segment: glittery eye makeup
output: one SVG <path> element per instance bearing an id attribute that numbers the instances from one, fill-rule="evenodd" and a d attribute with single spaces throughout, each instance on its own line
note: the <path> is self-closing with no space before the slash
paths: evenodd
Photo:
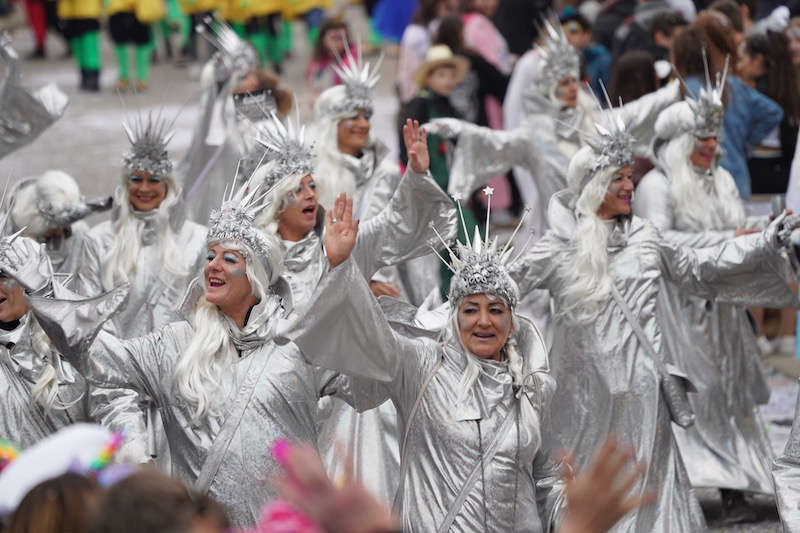
<path id="1" fill-rule="evenodd" d="M 206 258 L 208 262 L 212 261 L 216 256 L 216 254 L 213 250 L 209 250 L 207 253 L 207 254 Z"/>
<path id="2" fill-rule="evenodd" d="M 227 252 L 223 254 L 223 256 L 224 260 L 229 263 L 233 264 L 237 264 L 241 261 L 240 260 L 235 254 L 228 252 Z"/>

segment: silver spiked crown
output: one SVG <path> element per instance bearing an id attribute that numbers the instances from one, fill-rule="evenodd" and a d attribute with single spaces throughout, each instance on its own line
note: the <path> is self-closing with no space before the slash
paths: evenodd
<path id="1" fill-rule="evenodd" d="M 355 57 L 351 52 L 349 44 L 346 42 L 344 58 L 337 54 L 337 63 L 332 67 L 344 86 L 346 95 L 345 99 L 333 105 L 330 112 L 335 114 L 353 112 L 364 109 L 365 110 L 373 110 L 372 90 L 378 82 L 380 78 L 379 72 L 384 56 L 381 55 L 373 69 L 369 62 L 363 61 L 361 46 L 357 44 Z"/>
<path id="2" fill-rule="evenodd" d="M 155 115 L 150 111 L 144 116 L 140 111 L 132 122 L 123 122 L 123 128 L 131 145 L 130 150 L 123 155 L 122 162 L 126 169 L 132 170 L 145 171 L 157 176 L 168 176 L 173 168 L 173 164 L 169 157 L 167 147 L 174 134 L 172 130 L 175 119 L 168 121 L 160 112 Z"/>
<path id="3" fill-rule="evenodd" d="M 688 96 L 685 100 L 694 114 L 694 124 L 687 125 L 686 132 L 690 131 L 698 138 L 717 137 L 721 127 L 724 113 L 724 107 L 722 98 L 729 64 L 729 56 L 726 56 L 723 72 L 717 72 L 713 84 L 709 71 L 708 62 L 705 49 L 702 50 L 705 70 L 706 86 L 700 89 L 699 94 Z M 691 93 L 687 86 L 687 93 Z"/>
<path id="4" fill-rule="evenodd" d="M 555 25 L 545 18 L 543 22 L 544 38 L 539 48 L 542 63 L 535 76 L 534 82 L 548 92 L 564 78 L 571 77 L 579 80 L 580 72 L 580 59 L 577 51 L 569 42 L 563 30 L 560 25 Z"/>
<path id="5" fill-rule="evenodd" d="M 248 181 L 237 188 L 235 176 L 229 191 L 226 190 L 220 208 L 212 211 L 209 220 L 209 227 L 206 239 L 207 244 L 229 241 L 235 241 L 245 244 L 265 264 L 269 264 L 268 258 L 274 251 L 274 245 L 256 228 L 254 221 L 259 212 L 267 206 L 264 200 L 266 193 L 259 195 L 260 187 L 251 187 Z"/>
<path id="6" fill-rule="evenodd" d="M 257 143 L 264 147 L 265 151 L 261 157 L 261 162 L 254 165 L 254 170 L 264 161 L 274 161 L 275 163 L 270 172 L 263 179 L 262 190 L 270 190 L 284 177 L 294 175 L 304 175 L 311 174 L 314 169 L 312 147 L 306 140 L 305 127 L 300 125 L 298 110 L 294 121 L 291 117 L 287 117 L 285 125 L 272 110 L 269 115 L 271 119 L 260 124 L 256 138 Z M 256 158 L 255 154 L 247 154 L 252 159 Z"/>
<path id="7" fill-rule="evenodd" d="M 450 285 L 449 300 L 454 303 L 471 294 L 488 294 L 502 298 L 513 309 L 519 301 L 519 288 L 507 271 L 521 257 L 522 252 L 512 259 L 513 249 L 511 244 L 529 211 L 528 207 L 505 246 L 498 250 L 498 239 L 489 240 L 489 222 L 493 189 L 487 186 L 482 190 L 488 199 L 486 226 L 485 234 L 482 239 L 478 226 L 475 227 L 471 241 L 470 234 L 464 219 L 459 198 L 454 196 L 458 207 L 460 217 L 467 243 L 463 244 L 459 242 L 453 247 L 443 240 L 440 234 L 436 233 L 449 255 L 449 261 L 445 260 L 433 246 L 434 252 L 453 274 Z M 528 246 L 526 242 L 523 250 Z"/>

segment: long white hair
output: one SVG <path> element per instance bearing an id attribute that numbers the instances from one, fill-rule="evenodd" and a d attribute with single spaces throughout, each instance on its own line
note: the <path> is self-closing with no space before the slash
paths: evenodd
<path id="1" fill-rule="evenodd" d="M 580 176 L 586 172 L 596 155 L 590 147 L 584 147 L 576 153 L 570 163 L 568 171 L 568 180 L 574 191 L 579 192 L 575 207 L 577 222 L 575 232 L 569 245 L 574 252 L 572 259 L 559 264 L 559 272 L 564 281 L 564 290 L 559 302 L 558 316 L 565 316 L 578 323 L 590 322 L 597 317 L 610 295 L 610 279 L 608 275 L 608 259 L 607 244 L 612 226 L 597 216 L 597 211 L 604 201 L 609 186 L 618 168 L 608 167 L 595 174 L 582 189 L 579 190 Z"/>
<path id="2" fill-rule="evenodd" d="M 41 372 L 31 390 L 31 400 L 40 406 L 47 412 L 54 410 L 66 410 L 83 398 L 82 394 L 71 402 L 66 403 L 58 401 L 59 383 L 55 368 L 53 364 L 54 359 L 60 357 L 47 336 L 32 314 L 29 313 L 27 319 L 29 323 L 28 332 L 30 336 L 31 349 L 44 361 Z"/>
<path id="3" fill-rule="evenodd" d="M 695 145 L 694 136 L 690 133 L 683 133 L 671 139 L 658 150 L 657 159 L 658 165 L 670 180 L 670 198 L 677 218 L 685 229 L 699 230 L 722 230 L 742 227 L 746 219 L 745 210 L 736 188 L 720 181 L 728 178 L 719 174 L 727 172 L 715 163 L 712 167 L 713 174 L 711 178 L 715 180 L 715 195 L 711 196 L 700 183 L 689 159 Z"/>
<path id="4" fill-rule="evenodd" d="M 137 217 L 131 205 L 127 187 L 123 184 L 115 190 L 114 201 L 119 210 L 118 218 L 113 221 L 114 237 L 111 246 L 102 260 L 101 280 L 104 289 L 109 290 L 128 280 L 128 276 L 135 271 L 137 258 L 141 244 L 141 232 L 145 223 Z M 156 210 L 155 217 L 158 230 L 158 241 L 160 266 L 170 274 L 177 277 L 183 277 L 188 273 L 182 263 L 181 248 L 178 244 L 169 222 L 170 209 L 180 200 L 179 191 L 173 179 L 167 178 L 167 195 Z M 127 177 L 127 172 L 123 175 Z"/>
<path id="5" fill-rule="evenodd" d="M 471 390 L 478 379 L 481 369 L 478 356 L 469 351 L 464 344 L 460 334 L 460 326 L 458 318 L 458 310 L 463 299 L 452 304 L 448 330 L 444 335 L 453 337 L 465 357 L 465 367 L 458 385 L 457 402 L 462 402 L 466 400 Z M 512 328 L 502 352 L 507 359 L 509 372 L 512 378 L 512 383 L 518 387 L 522 387 L 525 379 L 524 358 L 520 352 L 515 334 L 519 331 L 519 322 L 513 309 L 509 307 L 512 317 Z M 529 401 L 523 400 L 521 404 L 521 411 L 522 419 L 526 428 L 535 428 L 538 424 L 538 417 Z M 499 297 L 486 294 L 490 301 L 503 301 L 508 307 L 508 302 Z"/>
<path id="6" fill-rule="evenodd" d="M 192 339 L 177 362 L 173 378 L 173 383 L 177 393 L 193 407 L 192 419 L 196 421 L 213 412 L 212 397 L 220 385 L 222 374 L 235 357 L 235 350 L 229 330 L 231 323 L 220 309 L 203 295 L 198 299 L 192 319 L 193 333 Z M 251 260 L 255 255 L 246 246 L 237 242 L 228 241 L 220 243 L 224 248 L 241 251 L 246 257 L 246 275 L 251 287 L 252 293 L 260 303 L 267 297 L 268 283 L 275 275 L 268 276 L 264 267 L 258 260 Z"/>

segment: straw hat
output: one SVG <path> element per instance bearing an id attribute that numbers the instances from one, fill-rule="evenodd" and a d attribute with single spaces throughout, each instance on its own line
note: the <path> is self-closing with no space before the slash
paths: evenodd
<path id="1" fill-rule="evenodd" d="M 423 87 L 425 85 L 428 75 L 435 69 L 442 66 L 448 66 L 455 69 L 457 82 L 459 82 L 465 77 L 470 65 L 468 60 L 460 56 L 453 55 L 451 49 L 446 45 L 434 45 L 429 48 L 426 54 L 425 61 L 419 68 L 416 73 L 415 78 L 419 87 Z"/>

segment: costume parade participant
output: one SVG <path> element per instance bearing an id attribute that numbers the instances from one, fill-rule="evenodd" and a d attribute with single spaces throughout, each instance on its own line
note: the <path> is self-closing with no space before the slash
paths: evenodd
<path id="1" fill-rule="evenodd" d="M 233 190 L 212 216 L 205 244 L 207 256 L 202 272 L 193 282 L 181 308 L 187 319 L 171 323 L 142 337 L 123 340 L 102 330 L 93 341 L 84 328 L 82 316 L 57 300 L 45 300 L 36 309 L 38 319 L 45 323 L 50 337 L 94 386 L 110 389 L 131 389 L 160 405 L 172 459 L 172 473 L 202 494 L 208 493 L 227 509 L 232 525 L 239 527 L 255 524 L 265 503 L 276 496 L 267 482 L 279 469 L 266 444 L 278 438 L 316 442 L 315 414 L 319 396 L 350 388 L 337 374 L 308 366 L 291 347 L 277 347 L 271 337 L 284 312 L 282 298 L 273 290 L 281 275 L 283 255 L 276 239 L 261 233 L 253 224 L 255 214 L 263 208 L 256 191 Z M 19 251 L 21 260 L 12 264 L 0 262 L 0 266 L 24 285 L 34 278 L 19 266 L 38 261 L 38 249 Z M 122 428 L 127 440 L 147 438 L 132 420 Z M 360 394 L 362 401 L 370 395 Z"/>
<path id="2" fill-rule="evenodd" d="M 402 467 L 396 509 L 400 514 L 404 531 L 553 531 L 565 505 L 562 481 L 549 449 L 542 448 L 541 420 L 550 415 L 548 404 L 555 385 L 548 372 L 547 347 L 535 326 L 515 313 L 520 293 L 507 271 L 511 250 L 498 250 L 496 241 L 483 240 L 477 230 L 470 244 L 458 246 L 449 258 L 453 276 L 444 318 L 427 323 L 441 326 L 433 331 L 414 319 L 414 308 L 384 315 L 350 255 L 359 230 L 352 218 L 352 206 L 341 203 L 328 216 L 326 246 L 333 269 L 325 275 L 297 329 L 288 334 L 308 360 L 371 380 L 390 397 L 396 407 L 403 432 Z"/>
<path id="3" fill-rule="evenodd" d="M 87 216 L 110 209 L 112 205 L 111 197 L 91 199 L 83 198 L 73 177 L 60 170 L 50 170 L 37 177 L 25 179 L 17 183 L 9 194 L 11 231 L 21 230 L 23 235 L 44 244 L 54 272 L 78 275 L 82 250 L 89 238 L 89 226 L 82 220 Z M 80 282 L 76 280 L 75 285 L 79 286 Z"/>
<path id="4" fill-rule="evenodd" d="M 604 111 L 588 88 L 580 88 L 580 62 L 577 51 L 570 45 L 560 26 L 557 29 L 545 20 L 546 37 L 538 49 L 537 63 L 525 85 L 522 108 L 524 121 L 514 130 L 494 130 L 451 119 L 436 119 L 427 126 L 430 131 L 458 140 L 453 159 L 449 191 L 465 197 L 471 192 L 468 187 L 476 181 L 483 182 L 498 174 L 505 173 L 512 167 L 521 184 L 535 184 L 539 221 L 532 221 L 534 228 L 545 230 L 548 226 L 547 207 L 552 195 L 568 186 L 565 173 L 569 160 L 583 144 L 582 132 L 592 131 L 595 123 L 603 119 Z M 618 108 L 638 144 L 637 151 L 646 152 L 651 138 L 652 125 L 661 110 L 680 98 L 679 83 L 675 80 L 663 88 Z M 524 190 L 528 201 L 533 204 L 531 190 Z"/>
<path id="5" fill-rule="evenodd" d="M 624 517 L 614 530 L 624 531 L 695 531 L 705 528 L 703 515 L 690 484 L 671 430 L 671 418 L 684 427 L 692 424 L 692 414 L 681 394 L 680 370 L 664 366 L 665 338 L 656 312 L 661 278 L 676 284 L 681 290 L 713 301 L 737 301 L 784 282 L 791 274 L 783 249 L 799 219 L 782 215 L 761 232 L 703 249 L 683 248 L 662 237 L 650 223 L 631 214 L 632 183 L 630 175 L 635 143 L 618 114 L 611 114 L 611 121 L 598 125 L 598 134 L 572 158 L 568 171 L 569 188 L 552 197 L 548 214 L 551 228 L 511 270 L 523 294 L 537 287 L 549 290 L 554 310 L 552 372 L 558 384 L 551 423 L 544 434 L 549 441 L 572 451 L 580 465 L 609 433 L 625 436 L 635 449 L 635 456 L 649 465 L 640 487 L 657 490 L 656 502 Z"/>
<path id="6" fill-rule="evenodd" d="M 5 32 L 0 34 L 0 114 L 0 159 L 31 142 L 53 123 L 61 117 L 68 102 L 66 95 L 57 88 L 55 84 L 49 84 L 33 92 L 20 85 L 19 58 L 11 43 L 11 37 Z"/>
<path id="7" fill-rule="evenodd" d="M 252 180 L 264 189 L 272 189 L 272 203 L 256 220 L 256 225 L 266 233 L 279 237 L 285 255 L 283 276 L 290 287 L 292 304 L 296 312 L 301 312 L 312 298 L 318 282 L 329 266 L 322 243 L 327 240 L 321 222 L 323 209 L 318 203 L 315 180 L 312 174 L 312 155 L 304 140 L 304 131 L 290 120 L 287 128 L 274 117 L 259 139 L 271 152 L 266 156 L 274 159 L 257 170 Z M 409 123 L 406 128 L 407 150 L 413 151 L 415 159 L 398 186 L 379 213 L 363 221 L 354 253 L 359 269 L 367 280 L 371 280 L 378 270 L 429 253 L 428 243 L 437 238 L 429 224 L 437 224 L 448 239 L 455 238 L 456 217 L 452 201 L 435 183 L 429 173 L 427 145 L 418 143 L 419 125 Z M 351 446 L 354 453 L 356 473 L 387 505 L 394 496 L 399 465 L 399 451 L 396 436 L 396 416 L 390 403 L 382 405 L 377 409 L 359 415 L 337 398 L 324 398 L 321 408 L 320 447 L 331 471 L 340 464 L 334 457 L 337 437 Z"/>
<path id="8" fill-rule="evenodd" d="M 278 81 L 275 76 L 259 69 L 258 54 L 248 43 L 238 37 L 230 27 L 218 18 L 207 18 L 204 26 L 197 28 L 218 50 L 204 67 L 201 74 L 201 91 L 200 114 L 193 133 L 191 144 L 177 165 L 176 174 L 181 177 L 185 188 L 183 193 L 188 219 L 204 225 L 211 212 L 218 204 L 240 160 L 244 160 L 241 170 L 244 177 L 249 177 L 261 160 L 264 151 L 255 140 L 260 122 L 267 121 L 272 110 L 283 117 L 291 107 L 293 99 L 291 93 L 278 87 Z"/>
<path id="9" fill-rule="evenodd" d="M 84 248 L 79 276 L 83 286 L 79 292 L 90 296 L 99 294 L 123 283 L 129 283 L 130 291 L 127 302 L 113 320 L 117 332 L 125 338 L 140 336 L 177 319 L 175 308 L 191 279 L 190 270 L 198 261 L 203 252 L 206 228 L 184 218 L 180 184 L 174 177 L 167 147 L 172 136 L 172 124 L 158 113 L 136 116 L 131 124 L 123 124 L 131 149 L 123 155 L 121 181 L 114 193 L 114 206 L 111 219 L 101 223 L 90 231 L 90 240 Z"/>
<path id="10" fill-rule="evenodd" d="M 741 491 L 773 493 L 769 470 L 772 453 L 757 406 L 768 402 L 769 390 L 759 359 L 755 335 L 742 305 L 793 306 L 793 295 L 788 283 L 771 283 L 766 276 L 758 290 L 739 299 L 737 305 L 681 294 L 669 286 L 662 287 L 662 301 L 657 312 L 666 342 L 675 346 L 670 352 L 699 390 L 689 398 L 696 414 L 696 422 L 691 428 L 675 430 L 676 438 L 693 487 L 720 487 L 726 519 L 732 522 L 754 517 L 754 511 L 747 507 Z M 639 182 L 633 204 L 637 215 L 651 220 L 667 240 L 677 245 L 700 248 L 719 244 L 738 236 L 757 232 L 769 222 L 768 217 L 747 217 L 735 183 L 729 172 L 719 166 L 718 140 L 724 109 L 722 101 L 725 74 L 713 85 L 707 78 L 707 85 L 697 95 L 664 109 L 656 122 L 654 148 L 657 166 Z"/>
<path id="11" fill-rule="evenodd" d="M 128 52 L 130 45 L 134 50 L 136 69 L 136 79 L 134 87 L 138 91 L 144 91 L 148 86 L 150 65 L 153 49 L 150 23 L 155 22 L 164 15 L 163 8 L 154 14 L 153 7 L 161 4 L 142 0 L 110 0 L 107 6 L 107 11 L 110 36 L 113 42 L 119 73 L 116 88 L 120 91 L 127 91 L 131 86 L 131 81 Z"/>
<path id="12" fill-rule="evenodd" d="M 8 276 L 7 268 L 0 269 L 0 387 L 3 400 L 0 404 L 0 433 L 21 448 L 30 446 L 64 426 L 89 419 L 87 385 L 83 376 L 66 361 L 46 336 L 30 309 L 25 294 L 40 296 L 56 294 L 59 298 L 73 298 L 72 294 L 55 282 L 48 257 L 37 243 L 18 232 L 0 237 L 0 262 L 4 265 L 14 264 L 14 271 L 24 272 L 30 284 L 24 288 Z M 119 300 L 114 301 L 104 311 L 102 302 L 91 300 L 85 303 L 64 301 L 65 306 L 73 306 L 85 314 L 85 335 L 92 335 L 118 304 Z M 2 214 L 1 228 L 7 227 L 8 212 Z"/>

